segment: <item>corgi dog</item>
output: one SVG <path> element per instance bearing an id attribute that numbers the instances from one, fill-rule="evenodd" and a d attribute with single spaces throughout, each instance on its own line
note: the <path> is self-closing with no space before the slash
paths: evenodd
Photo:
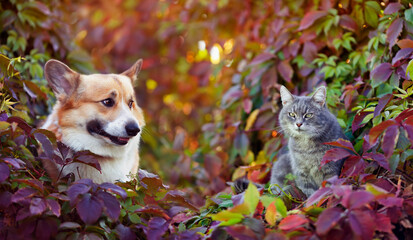
<path id="1" fill-rule="evenodd" d="M 98 161 L 101 167 L 101 171 L 83 163 L 73 162 L 63 167 L 52 160 L 43 160 L 44 167 L 54 181 L 72 172 L 76 179 L 88 178 L 97 183 L 121 181 L 129 181 L 129 176 L 137 174 L 139 164 L 139 146 L 141 131 L 145 124 L 142 110 L 137 104 L 133 86 L 142 65 L 142 61 L 140 58 L 133 66 L 121 74 L 98 74 L 84 75 L 76 72 L 60 61 L 50 59 L 45 65 L 44 70 L 45 76 L 57 99 L 57 103 L 41 128 L 54 132 L 58 140 L 74 151 L 80 151 L 87 150 L 99 156 Z"/>

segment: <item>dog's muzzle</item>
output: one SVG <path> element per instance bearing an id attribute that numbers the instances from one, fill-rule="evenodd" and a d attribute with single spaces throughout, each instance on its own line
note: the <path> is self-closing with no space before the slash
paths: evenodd
<path id="1" fill-rule="evenodd" d="M 87 129 L 90 134 L 97 134 L 101 136 L 109 138 L 112 142 L 118 145 L 126 145 L 130 139 L 131 138 L 137 135 L 140 131 L 140 129 L 138 125 L 134 122 L 130 122 L 125 126 L 125 130 L 128 136 L 126 137 L 122 137 L 114 136 L 110 134 L 103 130 L 102 124 L 97 120 L 94 120 L 87 123 Z"/>

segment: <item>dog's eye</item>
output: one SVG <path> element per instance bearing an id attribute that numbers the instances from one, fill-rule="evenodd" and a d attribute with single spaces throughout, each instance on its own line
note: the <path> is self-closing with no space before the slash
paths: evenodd
<path id="1" fill-rule="evenodd" d="M 295 118 L 296 114 L 292 112 L 289 112 L 288 115 L 293 118 Z"/>
<path id="2" fill-rule="evenodd" d="M 115 102 L 113 99 L 109 98 L 105 99 L 101 101 L 103 105 L 107 107 L 111 107 L 114 106 Z"/>
<path id="3" fill-rule="evenodd" d="M 303 116 L 307 119 L 308 119 L 313 117 L 313 113 L 308 113 Z"/>
<path id="4" fill-rule="evenodd" d="M 128 104 L 128 106 L 131 110 L 132 109 L 134 101 L 132 100 L 130 100 Z"/>

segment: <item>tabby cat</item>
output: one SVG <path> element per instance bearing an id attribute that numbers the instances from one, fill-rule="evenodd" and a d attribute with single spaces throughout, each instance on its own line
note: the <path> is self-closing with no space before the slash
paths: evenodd
<path id="1" fill-rule="evenodd" d="M 320 163 L 326 151 L 333 147 L 323 143 L 337 141 L 340 138 L 346 138 L 335 116 L 326 108 L 326 88 L 323 86 L 319 87 L 312 96 L 298 96 L 292 95 L 283 85 L 280 90 L 281 98 L 283 107 L 279 115 L 280 126 L 283 133 L 289 137 L 288 146 L 288 152 L 279 155 L 278 159 L 273 165 L 271 175 L 271 184 L 277 184 L 282 187 L 287 173 L 292 173 L 295 177 L 296 186 L 308 197 L 318 189 L 323 181 L 333 176 L 340 174 L 341 169 L 344 160 L 336 162 L 330 162 L 320 168 Z"/>

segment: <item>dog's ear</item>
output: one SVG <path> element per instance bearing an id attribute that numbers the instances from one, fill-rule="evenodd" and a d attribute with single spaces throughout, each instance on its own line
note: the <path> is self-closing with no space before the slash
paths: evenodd
<path id="1" fill-rule="evenodd" d="M 59 99 L 66 98 L 72 95 L 76 89 L 79 83 L 80 74 L 71 69 L 63 63 L 57 60 L 51 59 L 46 63 L 44 68 L 45 76 L 50 86 L 53 90 L 56 95 Z"/>
<path id="2" fill-rule="evenodd" d="M 137 79 L 137 77 L 141 69 L 143 61 L 144 60 L 140 59 L 136 61 L 134 65 L 124 72 L 121 74 L 128 76 L 132 81 L 133 84 Z"/>

